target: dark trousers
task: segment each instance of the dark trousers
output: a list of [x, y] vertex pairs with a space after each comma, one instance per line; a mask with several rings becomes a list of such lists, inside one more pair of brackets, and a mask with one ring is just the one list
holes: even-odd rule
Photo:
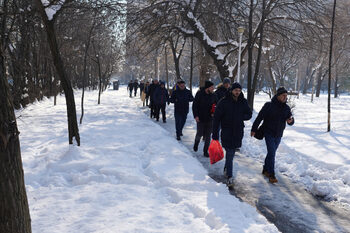
[[177, 113], [175, 113], [175, 120], [176, 134], [177, 136], [181, 136], [182, 135], [182, 131], [186, 122], [187, 116], [187, 112], [186, 114], [182, 113], [181, 114]]
[[233, 164], [233, 160], [235, 153], [235, 149], [225, 148], [226, 154], [226, 158], [225, 163], [226, 173], [228, 177], [232, 177]]
[[138, 95], [137, 94], [137, 90], [138, 89], [134, 90], [134, 96]]
[[150, 99], [150, 105], [149, 103], [150, 111], [150, 118], [153, 118], [155, 115], [155, 108], [154, 103], [152, 99]]
[[265, 170], [271, 174], [275, 174], [274, 170], [275, 166], [275, 160], [276, 152], [281, 141], [281, 137], [274, 137], [270, 135], [266, 134], [265, 135], [265, 140], [267, 148], [267, 155], [265, 159], [264, 167], [264, 171]]
[[132, 97], [132, 89], [129, 90], [130, 94], [130, 97]]
[[148, 104], [149, 100], [149, 97], [147, 97], [145, 98], [146, 104], [146, 106], [150, 105]]
[[166, 104], [161, 104], [159, 105], [155, 105], [155, 117], [158, 121], [159, 120], [160, 110], [162, 113], [162, 117], [163, 121], [166, 121], [166, 115], [165, 110]]
[[212, 130], [212, 121], [208, 121], [210, 122], [197, 122], [197, 132], [195, 137], [195, 141], [198, 142], [200, 141], [201, 137], [203, 137], [205, 141], [204, 147], [203, 150], [204, 153], [208, 153], [208, 150], [210, 142]]

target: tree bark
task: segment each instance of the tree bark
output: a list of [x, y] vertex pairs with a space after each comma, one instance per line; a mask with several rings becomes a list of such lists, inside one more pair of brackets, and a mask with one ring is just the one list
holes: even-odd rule
[[263, 44], [264, 28], [265, 14], [266, 0], [263, 0], [262, 5], [262, 15], [261, 24], [259, 32], [260, 36], [259, 41], [259, 45], [257, 57], [255, 70], [253, 80], [251, 92], [251, 94], [252, 95], [248, 96], [248, 103], [252, 110], [253, 110], [254, 106], [254, 98], [256, 90], [257, 82], [258, 82], [258, 78], [260, 67], [262, 50]]
[[76, 114], [76, 109], [74, 95], [71, 83], [66, 73], [64, 65], [61, 56], [56, 38], [54, 23], [54, 19], [49, 20], [46, 14], [45, 9], [41, 1], [42, 0], [36, 0], [37, 5], [41, 15], [45, 28], [47, 36], [48, 41], [56, 70], [61, 82], [62, 87], [64, 91], [65, 95], [67, 109], [69, 140], [69, 144], [73, 144], [73, 136], [76, 141], [78, 146], [80, 146], [80, 138]]
[[194, 50], [193, 52], [194, 48], [194, 37], [191, 37], [191, 54], [190, 69], [190, 78], [189, 82], [190, 90], [192, 93], [192, 89], [193, 73], [193, 62]]
[[0, 42], [0, 207], [0, 232], [13, 233], [31, 233], [31, 222], [25, 186], [23, 168], [21, 157], [20, 145], [17, 126], [16, 119], [7, 81], [5, 69], [5, 62], [3, 54], [3, 48], [1, 40]]
[[328, 119], [327, 132], [330, 132], [331, 128], [331, 121], [330, 123], [331, 115], [331, 74], [332, 62], [333, 44], [333, 40], [335, 21], [336, 4], [336, 0], [334, 0], [333, 9], [332, 21], [331, 34], [330, 42], [329, 59], [329, 69], [328, 67], [329, 72], [328, 89], [328, 103], [327, 107], [328, 113]]
[[247, 93], [248, 103], [250, 106], [252, 99], [252, 71], [253, 51], [253, 33], [253, 28], [252, 30], [253, 25], [253, 21], [254, 1], [252, 0], [250, 0], [249, 22], [248, 31], [248, 45], [247, 43], [248, 49], [248, 68], [247, 66], [248, 72], [247, 89]]

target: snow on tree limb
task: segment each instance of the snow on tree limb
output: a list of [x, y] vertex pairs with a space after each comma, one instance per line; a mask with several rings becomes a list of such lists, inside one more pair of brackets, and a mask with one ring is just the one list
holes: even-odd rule
[[59, 11], [65, 2], [65, 0], [52, 1], [46, 0], [41, 0], [42, 3], [45, 8], [45, 11], [49, 21], [53, 19], [55, 14]]

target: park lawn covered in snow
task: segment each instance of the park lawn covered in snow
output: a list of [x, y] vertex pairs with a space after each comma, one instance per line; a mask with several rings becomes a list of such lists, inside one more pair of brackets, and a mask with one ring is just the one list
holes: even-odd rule
[[[68, 145], [66, 110], [64, 96], [58, 97], [58, 106], [53, 106], [53, 100], [49, 99], [29, 105], [26, 109], [17, 112], [25, 179], [32, 222], [33, 232], [198, 232], [277, 232], [276, 227], [271, 224], [252, 207], [241, 202], [229, 193], [225, 185], [217, 183], [207, 176], [207, 172], [186, 147], [176, 141], [172, 135], [147, 117], [127, 96], [125, 87], [118, 91], [107, 90], [102, 96], [102, 104], [97, 106], [97, 92], [86, 92], [84, 123], [80, 126], [81, 146]], [[76, 95], [76, 103], [79, 103], [80, 93]]]
[[[310, 95], [300, 95], [299, 99], [292, 96], [290, 98], [295, 106], [292, 110], [295, 118], [295, 124], [292, 126], [287, 126], [280, 146], [277, 152], [276, 161], [276, 171], [286, 175], [295, 182], [302, 183], [308, 191], [327, 200], [339, 202], [350, 208], [350, 127], [350, 96], [346, 95], [331, 99], [331, 132], [327, 133], [327, 95], [322, 95], [311, 103], [311, 99]], [[265, 142], [256, 140], [247, 136], [251, 128], [252, 123], [258, 113], [255, 111], [252, 121], [248, 122], [246, 128], [242, 151], [245, 155], [256, 158], [263, 162], [266, 155], [266, 149]], [[266, 94], [261, 94], [256, 96], [255, 108], [258, 112], [265, 102], [270, 100]]]

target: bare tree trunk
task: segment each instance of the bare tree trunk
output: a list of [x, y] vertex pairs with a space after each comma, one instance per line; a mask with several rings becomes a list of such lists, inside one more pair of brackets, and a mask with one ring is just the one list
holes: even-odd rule
[[337, 98], [338, 96], [338, 74], [337, 70], [338, 72], [338, 66], [336, 62], [335, 67], [335, 73], [334, 88], [334, 98]]
[[99, 87], [98, 100], [98, 104], [100, 104], [100, 100], [102, 89], [102, 77], [101, 66], [99, 56], [97, 56], [97, 62], [99, 77]]
[[194, 37], [191, 37], [191, 55], [190, 70], [190, 78], [189, 82], [190, 90], [192, 93], [192, 89], [193, 73], [193, 62], [194, 50], [193, 52], [194, 48]]
[[166, 45], [164, 50], [165, 56], [165, 67], [166, 77], [167, 89], [169, 92], [169, 83], [168, 68], [168, 62], [167, 55], [168, 57], [167, 51], [167, 47]]
[[40, 0], [36, 0], [37, 5], [41, 15], [41, 17], [45, 26], [48, 41], [53, 59], [54, 64], [61, 81], [61, 84], [65, 93], [68, 121], [69, 144], [73, 144], [73, 137], [75, 137], [78, 146], [80, 146], [80, 138], [76, 114], [76, 109], [73, 90], [69, 79], [67, 76], [61, 56], [58, 46], [54, 25], [54, 20], [48, 20], [45, 10], [44, 6]]
[[253, 28], [253, 17], [254, 5], [254, 1], [252, 0], [250, 0], [249, 22], [248, 31], [249, 36], [248, 37], [248, 45], [247, 43], [248, 49], [248, 72], [247, 89], [247, 93], [248, 103], [251, 104], [252, 97], [251, 96], [252, 94], [255, 95], [252, 92], [252, 72], [253, 52], [253, 31], [252, 26]]
[[82, 89], [81, 106], [81, 111], [80, 124], [82, 124], [82, 122], [84, 115], [84, 98], [85, 94], [86, 78], [87, 62], [87, 58], [88, 52], [90, 45], [91, 37], [94, 27], [94, 22], [89, 32], [89, 33], [86, 44], [85, 43], [84, 61], [83, 68], [82, 85]]
[[17, 128], [16, 119], [7, 81], [5, 69], [5, 62], [3, 54], [4, 48], [2, 45], [2, 41], [0, 41], [0, 207], [0, 232], [13, 233], [31, 233], [31, 222], [25, 186], [23, 168], [21, 156], [19, 137], [19, 132]]
[[332, 62], [333, 44], [333, 38], [334, 30], [335, 18], [336, 4], [336, 0], [334, 0], [333, 11], [332, 19], [331, 36], [330, 42], [329, 59], [329, 71], [328, 90], [328, 121], [327, 132], [330, 132], [331, 128], [331, 121], [330, 123], [331, 115], [331, 70]]
[[208, 54], [206, 52], [202, 45], [199, 47], [201, 48], [200, 67], [200, 71], [199, 80], [200, 78], [199, 86], [202, 87], [205, 85], [205, 81], [209, 80], [210, 78], [210, 67], [209, 69], [210, 62], [210, 58]]
[[263, 0], [262, 5], [262, 17], [261, 22], [262, 22], [260, 27], [259, 34], [260, 34], [259, 43], [258, 53], [257, 57], [255, 70], [252, 87], [250, 99], [248, 95], [248, 103], [252, 110], [254, 106], [254, 97], [256, 89], [258, 78], [260, 68], [261, 58], [263, 43], [263, 39], [264, 33], [263, 35], [264, 30], [265, 12], [265, 7], [266, 0]]
[[272, 94], [276, 94], [276, 81], [273, 74], [271, 61], [270, 58], [270, 54], [268, 50], [267, 50], [266, 54], [267, 60], [268, 69], [271, 82], [272, 88], [271, 86], [272, 92]]

